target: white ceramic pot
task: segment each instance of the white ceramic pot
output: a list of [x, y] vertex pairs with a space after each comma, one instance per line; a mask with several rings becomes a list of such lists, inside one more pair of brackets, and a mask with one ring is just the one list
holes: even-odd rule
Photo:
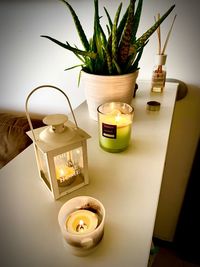
[[81, 84], [84, 88], [86, 99], [88, 107], [89, 115], [92, 119], [97, 120], [97, 108], [98, 106], [107, 102], [124, 102], [130, 105], [133, 97], [136, 80], [138, 75], [138, 71], [129, 74], [117, 75], [106, 75], [108, 76], [91, 74], [82, 71], [81, 76]]

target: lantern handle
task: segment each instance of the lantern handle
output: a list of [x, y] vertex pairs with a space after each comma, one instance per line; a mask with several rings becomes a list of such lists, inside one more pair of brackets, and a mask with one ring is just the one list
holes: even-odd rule
[[75, 128], [76, 128], [77, 130], [78, 126], [73, 110], [69, 99], [67, 95], [59, 88], [55, 86], [51, 85], [41, 85], [43, 86], [39, 86], [33, 89], [29, 94], [26, 100], [25, 105], [26, 114], [29, 125], [33, 136], [34, 141], [36, 144], [36, 138], [33, 130], [33, 126], [29, 115], [28, 108], [28, 102], [32, 94], [36, 91], [40, 89], [45, 87], [49, 87], [57, 90], [63, 94], [67, 100], [69, 106], [76, 126]]

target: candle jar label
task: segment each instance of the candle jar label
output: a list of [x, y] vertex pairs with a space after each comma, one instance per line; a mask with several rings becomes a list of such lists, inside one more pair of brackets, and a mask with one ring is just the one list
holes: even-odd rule
[[112, 125], [104, 123], [102, 123], [102, 135], [107, 138], [116, 139], [117, 133], [117, 127], [116, 125]]

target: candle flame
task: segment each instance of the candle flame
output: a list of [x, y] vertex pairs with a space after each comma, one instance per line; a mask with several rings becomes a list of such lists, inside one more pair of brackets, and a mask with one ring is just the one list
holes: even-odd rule
[[60, 168], [59, 172], [61, 173], [59, 173], [61, 178], [63, 176], [65, 175], [65, 172], [63, 168]]
[[80, 220], [78, 225], [77, 226], [76, 231], [79, 232], [83, 232], [88, 228], [86, 224], [85, 224], [83, 220]]
[[80, 220], [79, 223], [80, 226], [83, 226], [84, 225], [84, 221], [82, 220]]
[[117, 114], [116, 118], [115, 116], [115, 121], [118, 122], [119, 122], [121, 118], [120, 114]]
[[68, 179], [76, 175], [75, 170], [75, 169], [72, 165], [72, 167], [65, 166], [59, 167], [61, 166], [57, 167], [56, 168], [56, 176], [57, 180], [60, 180], [60, 182], [63, 182]]

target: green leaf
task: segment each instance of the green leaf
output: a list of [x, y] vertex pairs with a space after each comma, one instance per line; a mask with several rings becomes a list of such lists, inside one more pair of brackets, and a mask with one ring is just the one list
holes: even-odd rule
[[121, 11], [122, 5], [122, 4], [121, 2], [118, 8], [115, 16], [113, 25], [112, 30], [112, 57], [115, 61], [117, 60], [118, 44], [117, 32], [117, 28], [119, 17]]
[[132, 32], [132, 29], [134, 21], [134, 16], [135, 0], [130, 0], [129, 8], [128, 11], [128, 15], [125, 27], [120, 44], [119, 48], [118, 57], [118, 61], [120, 65], [126, 64], [125, 63], [128, 58], [129, 54], [129, 52], [130, 44]]
[[134, 43], [136, 39], [136, 35], [139, 25], [141, 15], [143, 3], [143, 0], [139, 0], [136, 10], [134, 17], [134, 23], [132, 31], [131, 42], [132, 45]]
[[80, 84], [81, 73], [81, 70], [80, 70], [78, 78], [78, 88]]
[[78, 67], [82, 67], [83, 65], [84, 64], [80, 64], [73, 66], [66, 69], [65, 70], [65, 71], [73, 69]]
[[104, 49], [107, 65], [108, 73], [111, 74], [112, 74], [112, 59], [110, 53], [109, 54], [108, 43], [106, 37], [101, 26], [100, 25], [102, 43], [103, 51]]
[[99, 15], [98, 0], [94, 0], [95, 13], [94, 20], [94, 31], [93, 38], [94, 46], [96, 50], [97, 56], [95, 62], [92, 64], [94, 64], [95, 72], [101, 72], [104, 68], [106, 60], [105, 61], [105, 56], [103, 48], [103, 43], [102, 37], [103, 39], [105, 35], [100, 25], [99, 19], [100, 21]]
[[112, 30], [113, 24], [110, 16], [106, 8], [104, 6], [104, 10], [108, 19], [110, 30], [111, 32]]
[[111, 32], [109, 27], [110, 26], [106, 25], [107, 30], [109, 37], [111, 33]]
[[68, 2], [64, 0], [60, 0], [65, 3], [69, 9], [74, 20], [75, 25], [81, 41], [86, 51], [89, 51], [90, 46], [84, 31], [79, 20], [77, 15], [76, 14], [74, 10]]
[[120, 22], [117, 30], [117, 33], [118, 43], [120, 40], [125, 27], [128, 16], [128, 12], [129, 8], [128, 7], [122, 18]]
[[117, 60], [116, 62], [114, 58], [113, 60], [114, 64], [117, 70], [118, 75], [119, 74], [122, 74], [122, 71], [118, 63], [117, 64]]
[[97, 53], [86, 51], [80, 50], [76, 48], [74, 48], [67, 44], [61, 42], [49, 36], [43, 35], [40, 36], [48, 39], [60, 46], [75, 53], [76, 53], [85, 57], [89, 57], [93, 59], [95, 59], [97, 55], [95, 54]]
[[144, 48], [148, 42], [149, 40], [143, 45], [143, 48], [142, 46], [138, 52], [136, 59], [132, 62], [134, 62], [134, 64], [130, 66], [129, 71], [132, 72], [138, 69], [138, 65], [140, 60], [143, 53]]
[[152, 27], [148, 30], [138, 39], [136, 41], [134, 45], [136, 49], [137, 51], [138, 49], [138, 48], [142, 47], [144, 44], [149, 38], [156, 30], [158, 27], [167, 17], [172, 11], [174, 9], [175, 5], [172, 5], [164, 15], [158, 20], [156, 22]]
[[[81, 61], [84, 63], [85, 63], [85, 58], [84, 57], [80, 55], [75, 52], [73, 52], [76, 57]], [[68, 43], [66, 44], [70, 46], [69, 42], [65, 42]], [[75, 44], [75, 48], [77, 48], [78, 50], [78, 48]]]

